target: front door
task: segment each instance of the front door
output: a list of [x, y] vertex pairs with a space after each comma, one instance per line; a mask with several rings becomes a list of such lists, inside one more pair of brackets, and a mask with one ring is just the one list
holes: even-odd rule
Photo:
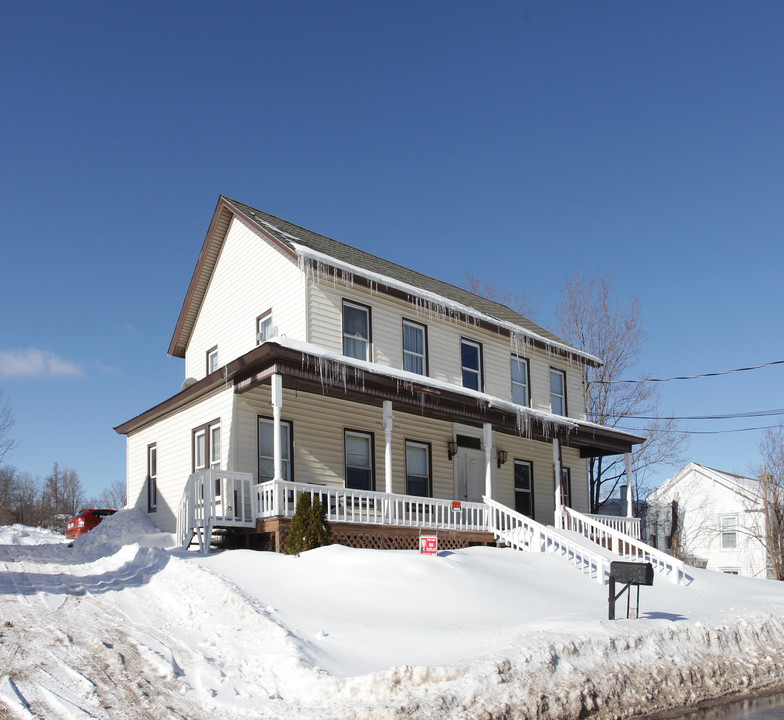
[[470, 502], [481, 502], [485, 491], [485, 455], [484, 451], [464, 447], [460, 447], [454, 458], [455, 484], [455, 499]]

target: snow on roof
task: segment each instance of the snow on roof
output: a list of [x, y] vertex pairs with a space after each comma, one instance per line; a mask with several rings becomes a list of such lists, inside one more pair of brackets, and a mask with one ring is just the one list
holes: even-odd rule
[[313, 271], [313, 265], [307, 261], [317, 262], [315, 272], [318, 278], [319, 265], [330, 266], [339, 270], [344, 274], [344, 278], [351, 282], [354, 275], [362, 277], [376, 285], [390, 287], [423, 301], [423, 309], [439, 314], [455, 316], [460, 314], [501, 327], [509, 331], [513, 340], [519, 340], [521, 336], [554, 348], [571, 356], [580, 357], [593, 363], [603, 364], [602, 360], [596, 356], [577, 349], [565, 343], [555, 341], [520, 325], [491, 316], [468, 305], [383, 274], [372, 271], [344, 261], [301, 244], [297, 239], [287, 234], [292, 246], [300, 258], [301, 268], [305, 271]]
[[635, 439], [639, 438], [634, 434], [588, 421], [571, 418], [519, 405], [490, 394], [455, 385], [451, 383], [389, 366], [348, 357], [315, 344], [284, 337], [276, 337], [269, 342], [334, 363], [355, 368], [362, 371], [395, 379], [414, 386], [424, 386], [437, 390], [465, 395], [473, 398], [489, 407], [496, 408], [518, 416], [518, 422], [521, 427], [528, 425], [527, 420], [536, 419], [546, 428], [550, 426], [560, 426], [568, 429], [589, 428], [608, 430]]

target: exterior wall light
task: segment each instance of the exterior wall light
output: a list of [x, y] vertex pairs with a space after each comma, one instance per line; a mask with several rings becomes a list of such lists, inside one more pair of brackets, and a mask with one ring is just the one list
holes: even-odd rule
[[448, 441], [448, 458], [450, 462], [458, 451], [458, 445], [456, 441]]
[[507, 462], [507, 458], [508, 454], [506, 450], [497, 450], [497, 467], [499, 468]]

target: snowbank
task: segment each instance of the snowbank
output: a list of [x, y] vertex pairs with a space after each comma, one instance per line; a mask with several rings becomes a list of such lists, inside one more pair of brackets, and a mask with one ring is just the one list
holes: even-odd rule
[[484, 548], [442, 553], [433, 559], [410, 552], [355, 550], [335, 545], [293, 557], [247, 551], [231, 551], [205, 557], [168, 548], [172, 538], [156, 533], [143, 512], [121, 511], [69, 547], [49, 534], [18, 526], [0, 533], [0, 607], [4, 624], [0, 629], [0, 712], [15, 718], [314, 718], [525, 718], [627, 717], [784, 682], [784, 584], [694, 571], [694, 583], [684, 588], [662, 582], [641, 590], [640, 619], [609, 622], [607, 618], [607, 590], [585, 579], [555, 557]]

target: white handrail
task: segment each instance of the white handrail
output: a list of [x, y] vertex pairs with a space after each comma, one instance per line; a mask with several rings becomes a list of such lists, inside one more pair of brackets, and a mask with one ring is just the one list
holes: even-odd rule
[[547, 527], [485, 496], [483, 499], [488, 508], [488, 516], [489, 528], [497, 538], [519, 550], [553, 554], [562, 558], [592, 580], [604, 585], [610, 569], [610, 560], [565, 537], [552, 528]]
[[255, 486], [259, 518], [276, 517], [293, 517], [300, 495], [307, 494], [318, 499], [327, 510], [326, 516], [329, 522], [403, 526], [432, 529], [474, 531], [487, 531], [486, 506], [481, 503], [460, 502], [457, 510], [453, 501], [433, 498], [319, 485], [286, 481], [270, 480]]
[[619, 516], [596, 514], [583, 514], [584, 517], [588, 517], [617, 531], [631, 536], [637, 540], [641, 540], [641, 523], [639, 518], [630, 518], [626, 516]]
[[563, 508], [560, 520], [562, 528], [579, 534], [606, 549], [626, 559], [643, 562], [650, 562], [656, 571], [664, 575], [674, 584], [687, 584], [692, 579], [687, 575], [684, 562], [646, 544], [642, 541], [617, 530], [602, 522], [596, 521], [593, 517], [582, 514], [570, 508]]

